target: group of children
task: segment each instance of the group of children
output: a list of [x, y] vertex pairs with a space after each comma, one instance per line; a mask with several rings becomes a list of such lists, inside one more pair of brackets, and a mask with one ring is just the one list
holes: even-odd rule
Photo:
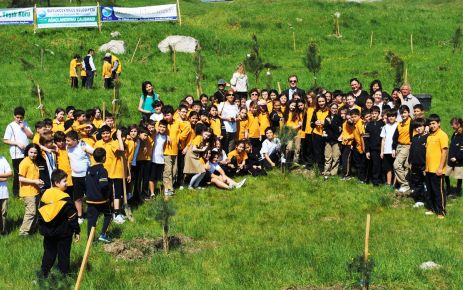
[[[5, 228], [7, 194], [6, 181], [14, 172], [13, 193], [23, 198], [26, 212], [19, 233], [26, 236], [33, 232], [38, 216], [41, 222], [40, 230], [46, 239], [42, 270], [46, 276], [57, 254], [53, 247], [59, 242], [69, 245], [73, 235], [79, 235], [79, 226], [84, 220], [84, 199], [87, 207], [88, 230], [95, 225], [99, 213], [105, 217], [99, 240], [110, 243], [107, 230], [112, 218], [118, 224], [124, 223], [123, 206], [124, 200], [135, 203], [154, 198], [158, 192], [166, 196], [174, 195], [176, 189], [200, 189], [210, 184], [223, 189], [241, 188], [247, 179], [236, 182], [233, 178], [247, 175], [262, 176], [281, 162], [291, 161], [316, 170], [326, 179], [336, 175], [349, 180], [354, 172], [360, 183], [369, 182], [376, 186], [383, 184], [397, 188], [400, 193], [411, 193], [418, 206], [426, 204], [428, 214], [436, 214], [440, 218], [444, 218], [446, 194], [444, 181], [450, 190], [450, 176], [458, 179], [457, 190], [460, 194], [463, 175], [463, 120], [454, 118], [451, 123], [455, 130], [449, 146], [448, 137], [440, 127], [440, 117], [432, 113], [425, 119], [423, 106], [417, 103], [411, 109], [400, 89], [395, 89], [391, 97], [381, 90], [380, 81], [371, 86], [373, 98], [353, 92], [329, 91], [319, 88], [303, 94], [296, 90], [280, 93], [275, 90], [251, 90], [249, 100], [244, 96], [236, 97], [234, 90], [225, 90], [225, 82], [219, 81], [218, 91], [210, 97], [202, 94], [198, 101], [187, 95], [176, 109], [163, 103], [148, 81], [143, 83], [139, 109], [142, 114], [140, 123], [116, 128], [114, 116], [95, 107], [84, 111], [69, 107], [56, 109], [55, 118], [36, 122], [34, 134], [24, 120], [25, 110], [21, 107], [14, 109], [14, 120], [8, 125], [3, 141], [10, 146], [13, 171], [4, 158], [0, 158], [0, 204], [2, 208], [2, 234]], [[283, 127], [293, 128], [296, 137], [283, 145], [278, 137]], [[60, 220], [68, 226], [62, 228]]]

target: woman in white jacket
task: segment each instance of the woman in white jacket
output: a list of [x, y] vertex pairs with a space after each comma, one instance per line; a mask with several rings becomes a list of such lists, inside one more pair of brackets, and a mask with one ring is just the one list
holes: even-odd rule
[[243, 63], [239, 63], [236, 68], [235, 72], [234, 72], [230, 81], [231, 87], [235, 92], [236, 97], [240, 99], [243, 97], [247, 98], [248, 92], [248, 78], [245, 71], [245, 67]]

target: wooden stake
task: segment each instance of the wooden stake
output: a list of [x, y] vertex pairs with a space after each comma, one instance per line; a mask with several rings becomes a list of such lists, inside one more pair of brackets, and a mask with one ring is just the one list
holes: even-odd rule
[[371, 32], [370, 41], [370, 48], [372, 48], [373, 42], [373, 31]]
[[405, 68], [405, 72], [404, 81], [406, 83], [408, 83], [408, 68]]
[[132, 222], [134, 221], [134, 220], [131, 209], [128, 203], [127, 194], [127, 187], [126, 182], [128, 166], [125, 156], [124, 157], [123, 155], [122, 160], [123, 158], [124, 168], [123, 188], [124, 198], [125, 210], [127, 218]]
[[105, 121], [106, 113], [106, 104], [104, 100], [103, 102], [102, 111], [102, 115], [103, 121]]
[[293, 48], [295, 52], [296, 50], [296, 41], [295, 32], [293, 31], [292, 35], [293, 33]]
[[36, 34], [37, 26], [37, 15], [36, 8], [37, 10], [36, 4], [34, 4], [33, 15], [33, 33]]
[[414, 52], [413, 43], [413, 34], [410, 35], [410, 40], [411, 52], [413, 53]]
[[175, 47], [172, 46], [173, 53], [172, 56], [172, 71], [175, 72], [177, 71], [176, 66], [176, 51]]
[[139, 38], [137, 43], [136, 46], [136, 47], [131, 58], [130, 63], [132, 63], [136, 52], [140, 43], [141, 39], [142, 38]]
[[365, 240], [364, 257], [364, 262], [367, 263], [368, 261], [369, 242], [370, 222], [370, 214], [367, 214], [366, 225]]
[[41, 113], [41, 117], [44, 118], [44, 111], [42, 101], [41, 95], [41, 91], [39, 85], [37, 85], [37, 91], [39, 103], [40, 113]]
[[95, 235], [95, 227], [92, 227], [88, 238], [84, 255], [80, 269], [76, 283], [74, 290], [79, 290], [81, 286], [81, 284], [88, 260], [90, 253], [91, 246]]
[[178, 0], [176, 1], [177, 5], [177, 9], [178, 17], [179, 25], [182, 25], [182, 21], [180, 7], [180, 1]]
[[97, 2], [97, 23], [100, 34], [102, 31], [101, 15], [101, 14], [99, 2]]
[[282, 90], [281, 89], [281, 85], [280, 81], [277, 82], [278, 88], [278, 92], [280, 95]]

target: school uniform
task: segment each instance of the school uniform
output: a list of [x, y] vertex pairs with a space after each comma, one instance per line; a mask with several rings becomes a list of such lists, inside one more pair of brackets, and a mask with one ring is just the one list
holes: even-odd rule
[[236, 135], [238, 139], [238, 141], [245, 139], [245, 134], [247, 130], [249, 136], [249, 120], [247, 119], [244, 120], [242, 120], [238, 121], [237, 129], [237, 133]]
[[260, 125], [259, 114], [258, 112], [255, 116], [252, 112], [248, 112], [248, 119], [247, 117], [248, 123], [248, 131], [249, 129], [248, 137], [251, 144], [253, 148], [260, 151], [261, 144], [260, 143]]
[[[313, 130], [312, 132], [313, 148], [314, 161], [318, 166], [320, 172], [322, 172], [324, 168], [324, 149], [323, 128], [323, 123], [329, 112], [326, 108], [324, 111], [320, 110], [315, 111], [311, 119], [311, 126]], [[315, 123], [318, 119], [322, 124], [322, 125], [317, 126]]]
[[351, 172], [352, 150], [354, 138], [354, 131], [355, 127], [354, 124], [344, 121], [342, 126], [342, 130], [341, 134], [342, 138], [341, 146], [342, 150], [341, 156], [342, 172], [343, 177], [351, 177]]
[[361, 183], [366, 181], [366, 174], [365, 149], [363, 145], [363, 138], [365, 131], [364, 123], [362, 120], [358, 120], [354, 127], [355, 127], [354, 132], [354, 139], [353, 158], [353, 162], [355, 165], [357, 172], [357, 177]]
[[[6, 221], [8, 205], [9, 192], [8, 191], [8, 185], [7, 181], [1, 181], [0, 184], [0, 234], [5, 234], [6, 232]], [[1, 156], [0, 157], [0, 173], [4, 174], [12, 171], [8, 162], [5, 157]]]
[[281, 143], [279, 139], [278, 138], [274, 138], [271, 142], [269, 139], [264, 140], [263, 144], [262, 142], [262, 147], [260, 151], [261, 159], [261, 163], [264, 169], [268, 170], [272, 169], [272, 167], [265, 157], [265, 155], [269, 156], [269, 157], [272, 161], [274, 164], [278, 165], [280, 161], [280, 155]]
[[77, 217], [77, 211], [73, 202], [69, 195], [57, 188], [54, 187], [46, 190], [41, 199], [42, 206], [39, 210], [40, 214], [39, 225], [39, 231], [44, 237], [43, 245], [44, 251], [41, 267], [42, 274], [47, 277], [57, 257], [58, 257], [58, 268], [62, 274], [68, 274], [70, 267], [70, 254], [72, 242], [72, 238], [74, 234], [80, 234], [80, 229]]
[[398, 123], [396, 131], [393, 138], [393, 149], [396, 150], [396, 154], [394, 164], [394, 170], [396, 177], [397, 181], [405, 191], [410, 189], [408, 179], [409, 171], [408, 156], [410, 152], [410, 136], [412, 136], [411, 129], [411, 119], [410, 117], [406, 120]]
[[77, 60], [78, 59], [72, 59], [70, 63], [70, 70], [69, 70], [71, 81], [71, 88], [78, 88], [77, 68], [77, 67], [79, 64]]
[[88, 225], [87, 229], [89, 234], [92, 227], [96, 227], [97, 220], [100, 213], [104, 214], [104, 220], [101, 233], [105, 235], [112, 219], [112, 210], [111, 206], [112, 194], [112, 187], [108, 176], [108, 172], [102, 163], [98, 163], [88, 168], [86, 175], [85, 181], [87, 196], [86, 202], [87, 204], [87, 213]]
[[107, 142], [100, 140], [95, 143], [95, 148], [101, 148], [105, 149], [106, 153], [106, 159], [104, 163], [104, 167], [107, 171], [109, 180], [113, 190], [113, 195], [114, 199], [123, 199], [123, 180], [125, 177], [125, 166], [126, 166], [123, 162], [123, 156], [125, 152], [119, 150], [119, 140], [111, 140]]
[[425, 202], [430, 203], [426, 199], [425, 175], [426, 155], [426, 146], [428, 135], [426, 134], [420, 135], [416, 134], [412, 139], [410, 147], [410, 151], [411, 153], [408, 158], [408, 162], [410, 163], [411, 167], [410, 185], [413, 190], [413, 197], [416, 202]]
[[371, 181], [374, 185], [378, 185], [382, 183], [382, 169], [381, 155], [381, 135], [382, 129], [385, 124], [381, 119], [377, 121], [371, 121], [366, 125], [364, 138], [365, 146], [365, 151], [370, 154], [371, 168]]
[[239, 168], [238, 165], [242, 164], [246, 159], [248, 159], [247, 153], [243, 150], [243, 152], [239, 153], [237, 153], [239, 152], [235, 149], [228, 153], [228, 156], [227, 156], [230, 161], [229, 165], [230, 164], [234, 166], [233, 170], [235, 175], [244, 175], [247, 173]]
[[[20, 182], [20, 186], [19, 195], [24, 201], [25, 205], [25, 211], [23, 221], [19, 231], [21, 235], [26, 235], [30, 234], [34, 227], [36, 222], [38, 203], [39, 205], [39, 197], [40, 189], [37, 185], [33, 184], [24, 183]], [[19, 175], [24, 177], [28, 179], [37, 180], [39, 179], [40, 174], [38, 165], [27, 156], [19, 165]]]
[[168, 124], [167, 129], [167, 133], [169, 137], [170, 142], [167, 143], [164, 150], [164, 161], [163, 182], [165, 190], [169, 191], [173, 190], [174, 186], [173, 187], [174, 182], [177, 177], [177, 156], [179, 152], [179, 142], [183, 142], [187, 138], [187, 134], [189, 133], [187, 129], [181, 130], [180, 127], [181, 123], [177, 121], [172, 122], [174, 123]]
[[86, 152], [87, 151], [93, 148], [81, 140], [77, 145], [73, 147], [67, 147], [67, 152], [72, 172], [73, 196], [72, 196], [74, 200], [78, 200], [83, 198], [85, 194], [85, 177], [87, 170], [90, 165], [90, 158]]
[[[444, 175], [438, 176], [436, 172], [440, 164], [441, 154], [442, 150], [448, 148], [448, 136], [441, 128], [429, 134], [426, 145], [426, 164], [425, 168], [426, 174], [426, 181], [428, 192], [428, 196], [430, 203], [430, 209], [437, 214], [445, 214], [446, 200], [446, 193], [444, 189]], [[443, 172], [445, 172], [446, 168], [445, 163], [444, 165]]]
[[303, 115], [302, 128], [303, 129], [305, 133], [305, 137], [301, 140], [301, 153], [302, 163], [309, 167], [313, 165], [314, 161], [313, 154], [313, 136], [312, 138], [313, 129], [311, 126], [311, 120], [314, 112], [314, 108], [312, 107], [308, 107], [306, 111]]
[[[463, 175], [463, 134], [456, 132], [454, 132], [452, 136], [450, 141], [448, 158], [446, 174], [447, 194], [449, 194], [450, 188], [450, 177], [457, 179], [457, 183], [456, 194], [461, 194], [461, 190]], [[455, 157], [455, 161], [450, 160]]]
[[325, 157], [325, 163], [323, 175], [327, 176], [336, 176], [338, 173], [339, 161], [341, 154], [339, 143], [338, 139], [342, 131], [342, 118], [338, 115], [330, 115], [325, 119], [324, 126], [325, 136], [325, 149], [324, 153]]

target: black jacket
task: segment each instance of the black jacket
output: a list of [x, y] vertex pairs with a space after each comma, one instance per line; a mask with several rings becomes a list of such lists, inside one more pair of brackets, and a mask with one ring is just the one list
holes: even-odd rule
[[338, 115], [331, 115], [331, 112], [327, 117], [324, 122], [324, 126], [323, 127], [326, 134], [326, 138], [325, 141], [332, 145], [339, 142], [338, 139], [342, 131], [342, 118]]
[[78, 221], [77, 211], [73, 202], [70, 198], [66, 198], [66, 203], [55, 218], [49, 222], [45, 222], [39, 213], [39, 231], [43, 236], [48, 237], [55, 237], [59, 238], [71, 236], [75, 233], [76, 234], [80, 234], [80, 229]]
[[364, 137], [363, 136], [365, 143], [365, 152], [369, 152], [373, 151], [380, 152], [381, 150], [381, 143], [382, 139], [380, 135], [383, 127], [385, 125], [383, 121], [381, 120], [379, 121], [371, 121], [366, 125]]
[[87, 169], [87, 173], [85, 179], [86, 191], [87, 199], [87, 203], [92, 204], [100, 204], [104, 203], [109, 202], [111, 194], [111, 189], [110, 184], [108, 180], [108, 173], [102, 164], [96, 164]]
[[[356, 96], [355, 104], [363, 108], [365, 107], [366, 100], [369, 96], [368, 92], [362, 90], [360, 95], [357, 98]], [[352, 91], [351, 93], [353, 93]]]
[[[463, 134], [461, 134], [453, 133], [450, 143], [449, 148], [448, 161], [448, 165], [452, 167], [458, 167], [463, 166]], [[450, 161], [451, 158], [455, 158], [457, 160], [454, 162]]]
[[424, 167], [426, 163], [426, 144], [428, 136], [428, 134], [424, 134], [426, 135], [416, 135], [411, 139], [410, 152], [408, 159], [409, 163], [413, 166], [420, 167]]
[[273, 130], [278, 130], [280, 126], [280, 117], [276, 111], [272, 111], [269, 115], [269, 118], [270, 124]]

